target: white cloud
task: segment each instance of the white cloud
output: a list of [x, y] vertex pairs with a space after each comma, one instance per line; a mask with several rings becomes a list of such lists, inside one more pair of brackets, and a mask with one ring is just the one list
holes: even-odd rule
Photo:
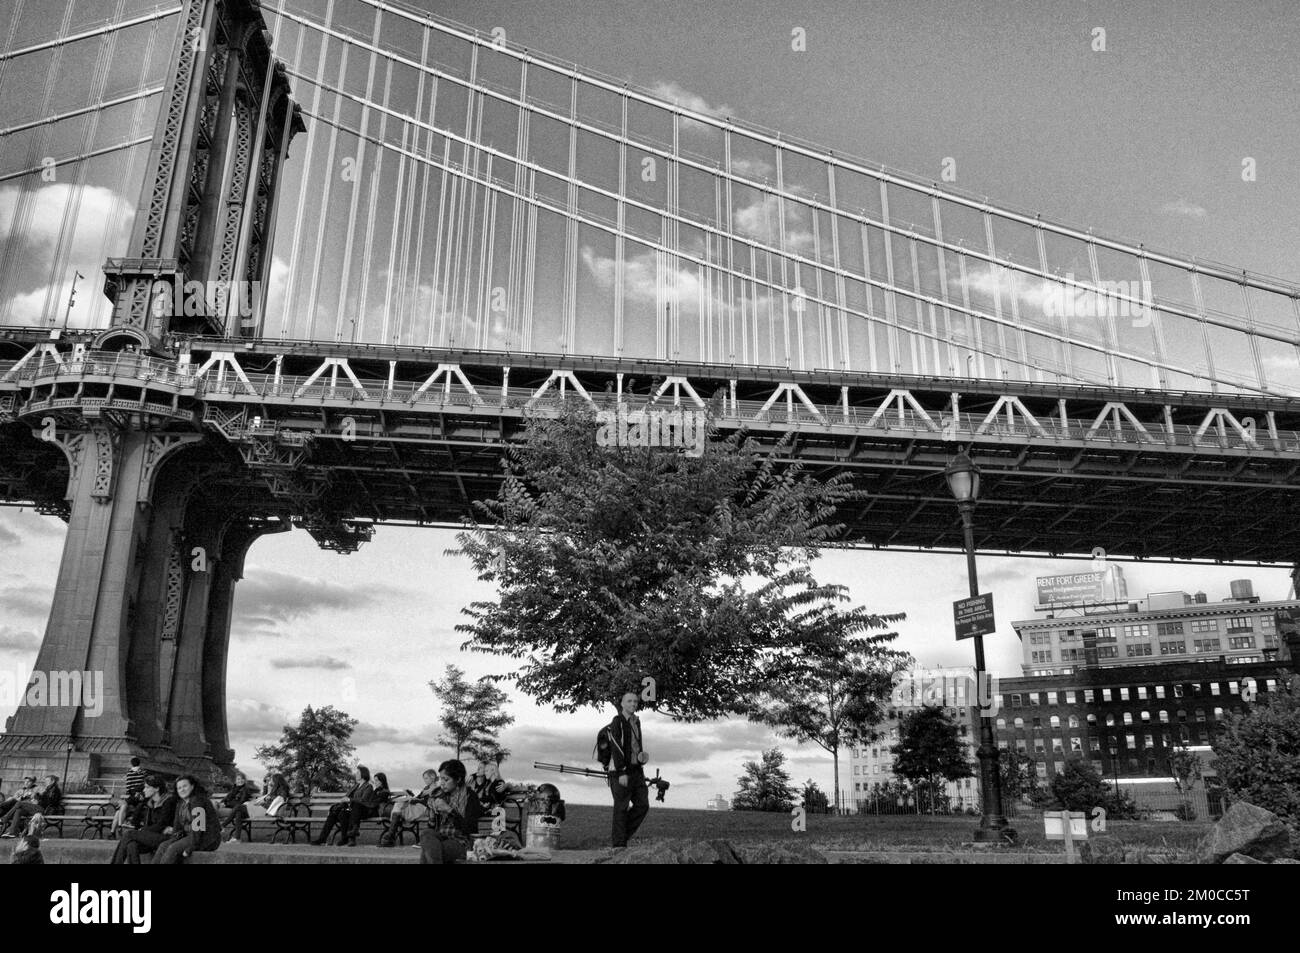
[[[673, 102], [682, 108], [712, 116], [725, 117], [733, 112], [731, 107], [723, 103], [711, 104], [702, 96], [686, 89], [674, 81], [659, 81], [649, 88], [653, 94]], [[685, 122], [693, 122], [688, 118]]]

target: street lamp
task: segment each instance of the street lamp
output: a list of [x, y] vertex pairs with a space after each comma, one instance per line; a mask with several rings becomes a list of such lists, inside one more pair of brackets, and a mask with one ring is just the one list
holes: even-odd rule
[[1120, 792], [1119, 783], [1118, 757], [1119, 753], [1118, 735], [1111, 735], [1108, 740], [1108, 751], [1110, 755], [1115, 786], [1117, 798]]
[[[982, 818], [974, 838], [976, 843], [1015, 843], [1018, 834], [1009, 824], [1003, 812], [1001, 781], [992, 718], [980, 711], [980, 744], [976, 752], [980, 768], [982, 807]], [[957, 503], [962, 520], [970, 595], [976, 597], [980, 596], [976, 568], [972, 517], [980, 486], [980, 473], [965, 451], [960, 451], [944, 471], [945, 480]], [[974, 636], [975, 646], [977, 688], [982, 686], [986, 668], [982, 634]]]
[[65, 769], [63, 773], [62, 782], [65, 790], [68, 784], [68, 773], [71, 755], [75, 749], [75, 745], [71, 742], [66, 743]]

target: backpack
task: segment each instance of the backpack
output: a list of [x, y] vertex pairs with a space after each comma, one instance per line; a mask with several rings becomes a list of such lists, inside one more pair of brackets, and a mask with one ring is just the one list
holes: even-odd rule
[[593, 758], [600, 763], [603, 769], [608, 770], [612, 755], [612, 745], [610, 735], [611, 726], [607, 725], [598, 732], [593, 753]]

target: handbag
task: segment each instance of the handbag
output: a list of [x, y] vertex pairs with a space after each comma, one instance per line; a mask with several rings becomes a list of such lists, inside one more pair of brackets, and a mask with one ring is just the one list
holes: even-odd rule
[[276, 817], [281, 809], [282, 810], [287, 800], [282, 796], [278, 796], [272, 799], [266, 810], [266, 815], [270, 817]]
[[428, 816], [429, 810], [427, 804], [407, 798], [401, 808], [401, 816], [405, 822], [410, 823], [422, 820]]

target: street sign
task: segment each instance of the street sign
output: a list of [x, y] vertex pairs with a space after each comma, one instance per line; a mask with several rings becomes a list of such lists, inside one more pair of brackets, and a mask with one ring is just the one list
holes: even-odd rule
[[991, 592], [953, 602], [956, 639], [961, 640], [979, 635], [991, 634], [995, 632], [993, 601]]

